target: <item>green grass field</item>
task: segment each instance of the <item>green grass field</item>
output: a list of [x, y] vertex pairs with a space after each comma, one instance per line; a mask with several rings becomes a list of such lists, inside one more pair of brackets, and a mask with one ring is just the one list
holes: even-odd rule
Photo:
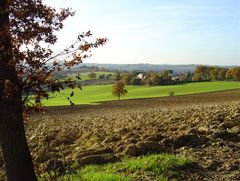
[[[150, 98], [168, 96], [168, 91], [174, 91], [176, 95], [183, 95], [199, 93], [219, 91], [235, 89], [240, 89], [240, 82], [199, 82], [197, 83], [188, 83], [179, 85], [167, 86], [155, 86], [151, 87], [143, 86], [126, 86], [128, 93], [126, 96], [122, 96], [121, 99]], [[74, 89], [74, 96], [70, 99], [76, 104], [93, 104], [97, 102], [115, 100], [117, 99], [111, 93], [112, 85], [95, 85], [93, 86], [84, 86], [82, 91], [79, 89]], [[67, 98], [70, 94], [72, 90], [70, 89], [66, 89], [60, 93], [52, 94], [50, 95], [50, 99], [43, 102], [47, 106], [52, 106], [69, 105]]]
[[[84, 167], [76, 172], [75, 174], [67, 174], [61, 177], [57, 177], [58, 180], [69, 181], [76, 181], [80, 180], [87, 181], [126, 181], [141, 180], [145, 179], [149, 180], [151, 178], [155, 180], [167, 181], [170, 177], [172, 181], [180, 177], [181, 173], [183, 173], [180, 168], [185, 168], [192, 163], [191, 159], [187, 158], [174, 156], [174, 155], [163, 154], [161, 155], [154, 155], [146, 156], [139, 158], [134, 158], [115, 163], [111, 163], [103, 165], [91, 165]], [[50, 178], [53, 178], [54, 174], [51, 175], [47, 174], [39, 178], [39, 180], [50, 180]]]

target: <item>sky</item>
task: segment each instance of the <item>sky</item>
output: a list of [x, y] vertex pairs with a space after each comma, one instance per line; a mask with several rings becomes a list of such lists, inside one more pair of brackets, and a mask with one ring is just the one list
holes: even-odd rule
[[46, 3], [57, 8], [65, 7], [69, 7], [76, 11], [75, 17], [71, 17], [64, 23], [65, 27], [58, 34], [59, 39], [54, 49], [62, 49], [67, 45], [74, 41], [79, 33], [90, 30], [97, 37], [107, 37], [109, 40], [106, 45], [93, 51], [93, 57], [84, 63], [104, 63], [131, 64], [140, 63], [163, 64], [196, 64], [219, 65], [240, 65], [240, 0], [45, 0]]

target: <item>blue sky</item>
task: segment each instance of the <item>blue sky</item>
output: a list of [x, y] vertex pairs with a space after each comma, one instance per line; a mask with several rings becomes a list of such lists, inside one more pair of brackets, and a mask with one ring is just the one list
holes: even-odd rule
[[200, 64], [223, 65], [240, 65], [240, 0], [100, 0], [46, 0], [47, 3], [57, 8], [64, 7], [71, 7], [76, 11], [76, 15], [68, 19], [65, 24], [65, 28], [59, 33], [59, 41], [55, 48], [59, 49], [70, 43], [77, 37], [78, 33], [90, 30], [98, 37], [107, 37], [109, 41], [106, 46], [93, 51], [94, 54], [92, 58], [85, 62], [106, 63], [142, 63], [165, 64]]

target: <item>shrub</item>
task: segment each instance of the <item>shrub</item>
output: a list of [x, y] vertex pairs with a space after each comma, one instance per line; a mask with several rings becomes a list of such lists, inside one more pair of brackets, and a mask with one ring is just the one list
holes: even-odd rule
[[92, 79], [96, 78], [96, 76], [97, 76], [95, 72], [92, 72], [88, 74], [88, 77]]
[[105, 75], [103, 74], [101, 75], [99, 75], [99, 79], [105, 79]]
[[169, 91], [168, 94], [170, 96], [174, 96], [175, 94], [175, 92], [173, 91]]

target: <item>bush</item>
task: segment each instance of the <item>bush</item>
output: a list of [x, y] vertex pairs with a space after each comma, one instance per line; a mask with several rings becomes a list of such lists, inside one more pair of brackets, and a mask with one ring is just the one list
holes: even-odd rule
[[96, 76], [97, 76], [95, 72], [92, 72], [88, 74], [88, 77], [92, 79], [96, 78]]
[[105, 75], [103, 74], [101, 75], [99, 75], [99, 79], [105, 79]]
[[112, 74], [108, 74], [104, 77], [107, 79], [112, 79], [113, 75]]
[[175, 92], [173, 91], [169, 91], [168, 94], [170, 96], [174, 96], [175, 94]]

